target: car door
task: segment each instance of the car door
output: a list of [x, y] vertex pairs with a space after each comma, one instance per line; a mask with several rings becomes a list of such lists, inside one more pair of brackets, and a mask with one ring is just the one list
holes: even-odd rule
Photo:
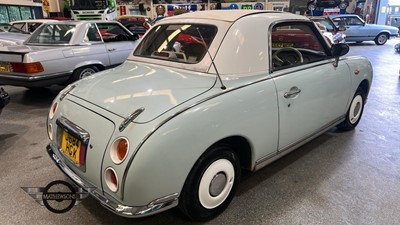
[[296, 23], [281, 23], [274, 26], [271, 33], [271, 60], [272, 76], [275, 83], [278, 98], [279, 112], [279, 140], [278, 149], [281, 151], [289, 148], [303, 141], [339, 120], [345, 114], [348, 100], [349, 100], [351, 79], [350, 81], [349, 68], [345, 62], [340, 62], [336, 68], [333, 64], [334, 60], [329, 51], [329, 48], [318, 31], [315, 26], [310, 23], [294, 22]]
[[105, 44], [109, 57], [111, 65], [117, 65], [122, 63], [126, 60], [129, 55], [133, 50], [137, 43], [137, 41], [130, 40], [131, 34], [126, 31], [119, 23], [96, 23], [99, 29]]

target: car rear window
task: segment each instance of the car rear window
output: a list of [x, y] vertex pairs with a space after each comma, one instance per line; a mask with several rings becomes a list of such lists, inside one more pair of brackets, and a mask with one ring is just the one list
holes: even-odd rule
[[208, 49], [217, 32], [217, 28], [211, 25], [189, 24], [172, 24], [168, 25], [159, 25], [150, 30], [143, 40], [134, 52], [134, 56], [139, 56], [184, 63], [197, 63], [201, 61], [207, 52]]
[[59, 24], [45, 24], [45, 25], [38, 28], [38, 32], [33, 33], [28, 41], [28, 45], [29, 43], [40, 44], [68, 44], [72, 36], [75, 31], [75, 25]]

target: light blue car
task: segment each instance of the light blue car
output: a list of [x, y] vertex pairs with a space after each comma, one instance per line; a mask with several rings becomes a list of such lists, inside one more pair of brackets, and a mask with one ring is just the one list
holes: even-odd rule
[[338, 26], [345, 26], [347, 30], [343, 33], [345, 33], [347, 42], [355, 42], [360, 43], [364, 41], [375, 41], [376, 45], [381, 45], [385, 44], [390, 37], [394, 37], [398, 36], [399, 29], [395, 27], [386, 25], [368, 24], [359, 17], [359, 16], [351, 14], [340, 14], [338, 15], [330, 15], [329, 18]]
[[49, 142], [47, 150], [52, 161], [76, 184], [86, 190], [105, 207], [118, 215], [128, 217], [144, 217], [176, 207], [189, 219], [202, 221], [211, 219], [223, 212], [232, 200], [240, 182], [241, 173], [247, 171], [255, 172], [333, 127], [343, 130], [352, 130], [360, 122], [371, 85], [373, 73], [372, 66], [367, 58], [359, 56], [344, 56], [350, 50], [347, 44], [341, 43], [329, 45], [314, 22], [303, 16], [290, 13], [258, 10], [209, 10], [182, 14], [161, 20], [148, 30], [135, 49], [120, 66], [84, 78], [66, 87], [54, 100], [48, 114], [47, 127]]

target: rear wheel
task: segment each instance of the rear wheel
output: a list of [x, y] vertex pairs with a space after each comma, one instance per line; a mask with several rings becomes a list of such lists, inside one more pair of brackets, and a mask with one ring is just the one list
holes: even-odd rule
[[365, 93], [362, 88], [358, 88], [352, 100], [349, 108], [347, 112], [345, 120], [337, 126], [339, 130], [346, 131], [351, 130], [355, 128], [358, 124], [362, 116], [363, 111], [366, 97], [365, 98]]
[[88, 67], [83, 67], [79, 68], [74, 71], [72, 76], [71, 78], [71, 82], [73, 82], [82, 79], [95, 73], [99, 71], [99, 69], [95, 66], [86, 66]]
[[388, 38], [388, 35], [383, 33], [379, 34], [375, 39], [376, 40], [374, 40], [377, 45], [383, 45], [387, 42]]
[[216, 216], [226, 209], [234, 196], [240, 177], [240, 164], [237, 156], [228, 146], [222, 145], [218, 145], [206, 152], [196, 163], [192, 169], [185, 183], [184, 187], [180, 196], [179, 207], [182, 212], [191, 219], [203, 221], [210, 219]]

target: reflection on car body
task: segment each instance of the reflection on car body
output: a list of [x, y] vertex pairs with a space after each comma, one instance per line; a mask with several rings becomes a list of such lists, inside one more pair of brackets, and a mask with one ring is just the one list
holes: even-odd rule
[[101, 70], [117, 66], [122, 63], [137, 44], [137, 35], [134, 35], [119, 23], [115, 21], [57, 21], [55, 22], [48, 22], [36, 30], [23, 45], [15, 46], [9, 46], [0, 48], [0, 64], [4, 69], [0, 71], [0, 84], [4, 84], [31, 87], [42, 87], [54, 84], [61, 84], [73, 82]]
[[[101, 72], [66, 87], [54, 100], [48, 114], [48, 134], [50, 141], [47, 150], [51, 158], [60, 169], [78, 185], [84, 188], [96, 187], [90, 194], [100, 201], [106, 208], [119, 215], [129, 217], [139, 217], [151, 215], [177, 206], [189, 218], [195, 220], [208, 220], [220, 214], [230, 203], [238, 186], [242, 170], [256, 171], [335, 126], [343, 130], [353, 130], [360, 121], [372, 81], [372, 67], [367, 58], [356, 56], [341, 57], [349, 51], [349, 46], [344, 43], [329, 45], [313, 22], [306, 17], [282, 12], [251, 10], [214, 10], [189, 13], [163, 19], [151, 28], [125, 62], [115, 69]], [[72, 154], [65, 150], [68, 140], [79, 141]]]

